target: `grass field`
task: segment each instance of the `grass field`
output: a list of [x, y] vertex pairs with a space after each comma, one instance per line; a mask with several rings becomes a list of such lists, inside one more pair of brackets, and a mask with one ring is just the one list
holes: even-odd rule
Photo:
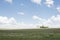
[[60, 40], [60, 29], [23, 29], [21, 30], [0, 30], [0, 40]]

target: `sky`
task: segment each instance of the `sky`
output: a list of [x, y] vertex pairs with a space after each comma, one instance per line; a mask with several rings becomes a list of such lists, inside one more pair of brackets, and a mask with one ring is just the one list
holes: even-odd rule
[[60, 0], [0, 0], [0, 29], [27, 29], [34, 28], [38, 28], [43, 25], [46, 26], [48, 26], [50, 28], [60, 28]]

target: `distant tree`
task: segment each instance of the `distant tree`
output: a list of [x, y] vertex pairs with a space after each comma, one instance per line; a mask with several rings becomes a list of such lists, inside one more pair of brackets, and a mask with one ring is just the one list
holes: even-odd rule
[[48, 26], [42, 26], [44, 25], [40, 26], [40, 28], [48, 28]]

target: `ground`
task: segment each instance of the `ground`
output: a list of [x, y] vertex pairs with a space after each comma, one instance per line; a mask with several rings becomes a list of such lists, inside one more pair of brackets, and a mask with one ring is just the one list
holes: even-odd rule
[[12, 30], [0, 30], [0, 40], [60, 40], [60, 29], [59, 28], [56, 28], [52, 29], [24, 29]]

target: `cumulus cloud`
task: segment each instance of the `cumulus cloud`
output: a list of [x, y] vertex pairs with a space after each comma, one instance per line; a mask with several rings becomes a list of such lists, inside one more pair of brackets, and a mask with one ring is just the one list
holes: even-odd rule
[[15, 26], [17, 22], [16, 21], [14, 17], [9, 18], [4, 16], [0, 16], [0, 29], [13, 29]]
[[12, 4], [13, 0], [4, 0], [7, 2], [11, 4]]
[[41, 0], [31, 0], [32, 2], [37, 4], [41, 4]]
[[27, 24], [23, 22], [17, 22], [15, 18], [14, 17], [8, 18], [9, 17], [0, 16], [0, 29], [29, 29], [38, 28], [40, 28], [36, 26], [40, 25], [38, 26], [44, 25], [45, 26], [49, 26], [49, 28], [60, 28], [60, 15], [56, 15], [58, 16], [53, 16], [48, 19], [44, 19], [40, 17], [36, 16], [31, 17], [35, 20], [39, 20], [38, 23], [34, 24]]
[[46, 21], [46, 20], [42, 18], [35, 15], [31, 17], [35, 20], [40, 20], [42, 23], [42, 21]]
[[26, 14], [23, 12], [19, 12], [17, 14], [24, 16], [22, 15]]
[[27, 24], [23, 22], [17, 22], [15, 18], [14, 17], [8, 18], [9, 17], [0, 16], [0, 29], [28, 29], [37, 28], [36, 25], [32, 24]]
[[60, 11], [60, 7], [58, 7], [56, 8], [59, 13]]
[[41, 18], [37, 16], [33, 15], [35, 16], [31, 17], [35, 20], [40, 20]]
[[[42, 17], [40, 21], [38, 21], [40, 26], [41, 25], [49, 26], [49, 28], [60, 28], [60, 15], [56, 15], [58, 16], [52, 16], [51, 18], [47, 19], [43, 19]], [[38, 20], [39, 20], [39, 19], [38, 18]]]
[[54, 1], [52, 0], [46, 0], [45, 4], [49, 7], [53, 6], [54, 5]]
[[60, 15], [56, 15], [58, 16], [53, 16], [48, 20], [47, 21], [51, 20], [49, 21], [51, 22], [47, 22], [50, 23], [50, 27], [53, 28], [60, 28]]
[[16, 21], [12, 16], [11, 18], [0, 16], [0, 24], [15, 24], [16, 22]]

